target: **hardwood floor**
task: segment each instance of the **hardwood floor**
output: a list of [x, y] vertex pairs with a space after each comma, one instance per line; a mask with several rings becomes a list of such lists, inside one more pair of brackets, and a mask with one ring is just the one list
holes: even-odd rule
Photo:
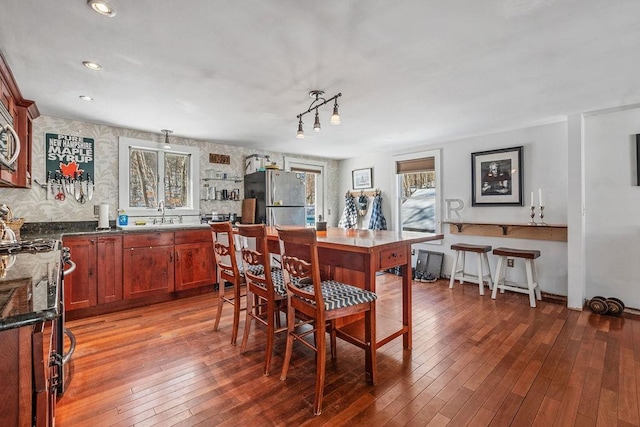
[[[77, 347], [70, 366], [73, 377], [66, 394], [58, 401], [56, 421], [58, 426], [280, 425], [473, 426], [495, 425], [640, 426], [640, 320], [632, 316], [617, 318], [567, 310], [563, 305], [544, 301], [530, 309], [526, 295], [506, 292], [495, 301], [478, 295], [477, 285], [466, 285], [448, 289], [448, 282], [413, 283], [414, 349], [405, 351], [399, 338], [379, 349], [377, 386], [366, 386], [364, 375], [364, 351], [338, 339], [338, 359], [327, 363], [324, 404], [321, 416], [313, 417], [314, 357], [310, 350], [296, 344], [287, 381], [279, 381], [285, 341], [283, 335], [277, 337], [271, 377], [262, 376], [264, 329], [254, 325], [246, 354], [240, 354], [240, 346], [230, 346], [231, 310], [226, 306], [218, 333], [212, 330], [216, 300], [215, 293], [67, 323], [77, 337]], [[389, 301], [399, 300], [399, 277], [387, 274], [378, 277], [378, 321], [382, 323], [385, 314], [399, 317], [400, 306]]]

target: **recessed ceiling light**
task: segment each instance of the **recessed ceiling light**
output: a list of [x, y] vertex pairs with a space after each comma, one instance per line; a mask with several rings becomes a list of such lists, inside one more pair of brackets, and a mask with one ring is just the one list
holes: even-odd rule
[[83, 61], [82, 64], [86, 67], [92, 70], [97, 71], [101, 70], [102, 68], [103, 67], [99, 64], [95, 62], [89, 61]]
[[115, 16], [115, 9], [108, 3], [104, 1], [100, 0], [88, 0], [87, 3], [94, 11], [108, 17], [112, 17]]
[[93, 99], [92, 97], [84, 95], [79, 96], [80, 99], [84, 101], [92, 101]]

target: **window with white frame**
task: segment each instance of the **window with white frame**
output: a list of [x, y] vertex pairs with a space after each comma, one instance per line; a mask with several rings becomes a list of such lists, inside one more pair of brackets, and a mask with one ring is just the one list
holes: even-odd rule
[[119, 142], [119, 208], [124, 210], [130, 215], [154, 215], [162, 201], [166, 209], [171, 209], [174, 214], [187, 215], [199, 214], [199, 188], [197, 184], [199, 177], [199, 170], [198, 149], [193, 147], [176, 145], [172, 144], [170, 148], [164, 148], [164, 144], [156, 142], [120, 137]]
[[439, 151], [431, 151], [399, 157], [395, 159], [395, 165], [397, 181], [397, 208], [398, 228], [404, 231], [413, 231], [434, 233], [440, 230], [439, 222], [440, 218], [439, 211], [440, 188], [438, 167], [439, 161]]

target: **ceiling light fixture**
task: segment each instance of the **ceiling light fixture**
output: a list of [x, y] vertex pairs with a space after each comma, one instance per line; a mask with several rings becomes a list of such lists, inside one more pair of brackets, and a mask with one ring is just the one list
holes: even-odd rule
[[99, 64], [95, 62], [89, 61], [83, 61], [82, 64], [87, 68], [94, 71], [98, 71], [102, 69], [102, 66]]
[[334, 101], [333, 113], [329, 122], [334, 125], [340, 124], [340, 118], [338, 108], [337, 98], [343, 95], [339, 93], [328, 99], [323, 98], [324, 91], [318, 90], [312, 90], [309, 94], [310, 97], [314, 98], [308, 109], [296, 116], [299, 120], [298, 129], [296, 137], [300, 139], [304, 139], [302, 116], [315, 110], [315, 114], [314, 131], [320, 132], [321, 128], [318, 109], [322, 106], [332, 101]]
[[173, 133], [173, 131], [172, 130], [164, 129], [160, 131], [165, 134], [164, 150], [165, 149], [171, 149], [171, 146], [169, 142], [169, 134]]
[[84, 95], [80, 95], [79, 98], [84, 101], [92, 101], [93, 99], [92, 97]]
[[100, 0], [88, 0], [87, 3], [94, 11], [104, 16], [111, 17], [115, 16], [115, 9], [108, 3], [104, 1]]

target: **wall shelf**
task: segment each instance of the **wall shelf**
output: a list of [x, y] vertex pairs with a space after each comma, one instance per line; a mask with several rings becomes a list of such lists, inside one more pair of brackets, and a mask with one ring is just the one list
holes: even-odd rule
[[470, 235], [494, 237], [516, 238], [538, 240], [567, 241], [567, 225], [559, 224], [535, 225], [531, 225], [523, 223], [517, 224], [469, 222], [461, 221], [444, 221], [445, 224], [449, 224], [449, 231], [451, 234]]
[[240, 178], [201, 178], [201, 181], [212, 181], [231, 182], [238, 183], [242, 182], [242, 179]]

